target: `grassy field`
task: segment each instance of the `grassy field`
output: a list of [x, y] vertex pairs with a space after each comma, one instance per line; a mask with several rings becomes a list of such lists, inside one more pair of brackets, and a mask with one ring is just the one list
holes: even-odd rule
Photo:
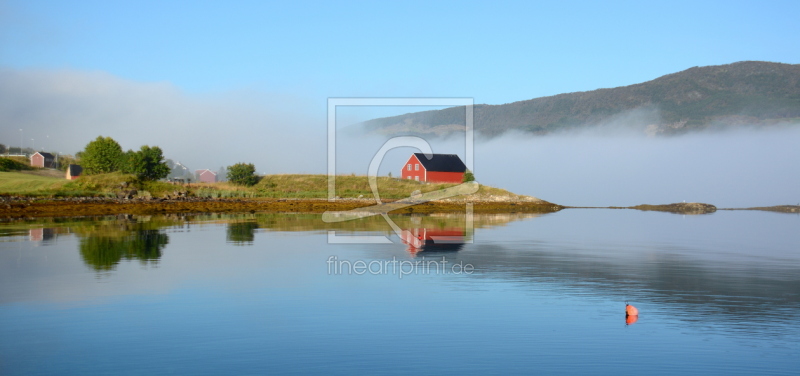
[[34, 195], [38, 196], [42, 195], [46, 196], [54, 194], [63, 188], [63, 186], [69, 182], [63, 178], [50, 177], [37, 174], [18, 172], [0, 172], [0, 193], [16, 195]]
[[[56, 197], [99, 196], [114, 197], [118, 192], [136, 189], [139, 196], [150, 197], [162, 197], [173, 195], [176, 191], [185, 192], [187, 196], [214, 198], [273, 198], [324, 199], [328, 197], [328, 175], [310, 175], [292, 174], [263, 176], [256, 185], [249, 187], [239, 186], [224, 182], [210, 183], [195, 183], [188, 185], [175, 185], [161, 181], [149, 182], [138, 182], [133, 175], [117, 173], [85, 176], [73, 181], [62, 179], [60, 172], [56, 175], [44, 170], [19, 172], [0, 172], [0, 194], [5, 194], [44, 197]], [[378, 177], [378, 189], [382, 199], [396, 199], [407, 198], [414, 192], [426, 193], [446, 189], [457, 184], [424, 183], [415, 181], [385, 177]], [[367, 176], [336, 176], [336, 195], [341, 198], [356, 198], [370, 199], [374, 198]], [[485, 186], [481, 186], [478, 192], [465, 199], [484, 201], [498, 199], [512, 201], [530, 201], [536, 199], [528, 196], [519, 196], [501, 189]]]
[[[281, 174], [263, 176], [257, 184], [251, 187], [244, 187], [222, 182], [212, 183], [200, 183], [192, 184], [192, 192], [198, 197], [242, 197], [255, 198], [259, 197], [274, 198], [328, 198], [328, 175]], [[380, 197], [384, 199], [398, 199], [410, 197], [411, 193], [418, 190], [423, 193], [446, 189], [457, 185], [449, 183], [425, 183], [412, 180], [383, 177], [378, 177], [377, 182]], [[374, 198], [367, 176], [340, 175], [336, 177], [336, 196], [343, 198], [361, 198], [370, 199]], [[527, 196], [519, 196], [502, 189], [485, 186], [481, 186], [474, 198], [503, 197], [513, 199], [525, 199]]]

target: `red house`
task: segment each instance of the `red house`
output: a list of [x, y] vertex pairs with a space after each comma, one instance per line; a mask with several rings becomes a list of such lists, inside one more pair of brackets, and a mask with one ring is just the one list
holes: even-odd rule
[[81, 165], [69, 164], [67, 169], [66, 172], [66, 179], [70, 180], [74, 180], [78, 178], [82, 173], [82, 169]]
[[432, 154], [432, 158], [428, 159], [424, 153], [415, 153], [408, 159], [401, 172], [402, 179], [411, 179], [426, 182], [461, 183], [466, 170], [466, 166], [458, 156], [454, 154]]
[[53, 168], [54, 166], [55, 157], [52, 154], [44, 152], [36, 152], [30, 157], [31, 161], [31, 166], [40, 167]]
[[201, 170], [196, 170], [195, 173], [197, 177], [197, 181], [200, 182], [206, 182], [211, 183], [216, 182], [217, 174], [214, 172], [208, 169], [205, 169]]

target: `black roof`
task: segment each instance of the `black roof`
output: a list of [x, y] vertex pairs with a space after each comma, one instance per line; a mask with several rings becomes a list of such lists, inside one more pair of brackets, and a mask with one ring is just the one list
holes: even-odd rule
[[49, 159], [53, 159], [54, 157], [51, 153], [43, 152], [36, 152], [39, 154], [43, 156], [44, 158]]
[[466, 172], [466, 166], [456, 154], [432, 154], [432, 158], [429, 160], [424, 153], [414, 153], [414, 154], [427, 171], [446, 172]]
[[79, 176], [82, 172], [82, 168], [80, 165], [70, 164], [68, 167], [70, 176]]

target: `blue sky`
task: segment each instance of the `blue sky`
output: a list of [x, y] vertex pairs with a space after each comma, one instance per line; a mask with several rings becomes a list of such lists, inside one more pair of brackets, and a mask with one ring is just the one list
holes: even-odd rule
[[227, 2], [98, 1], [5, 1], [0, 7], [1, 66], [16, 69], [63, 69], [104, 72], [135, 82], [167, 82], [188, 93], [204, 94], [246, 89], [296, 96], [316, 101], [332, 96], [437, 96], [474, 97], [477, 103], [499, 104], [546, 95], [634, 84], [694, 66], [723, 64], [744, 60], [762, 60], [789, 63], [800, 63], [800, 23], [796, 22], [800, 6], [797, 1], [735, 2], [664, 2], [648, 5], [638, 2], [468, 2], [300, 2], [233, 1]]

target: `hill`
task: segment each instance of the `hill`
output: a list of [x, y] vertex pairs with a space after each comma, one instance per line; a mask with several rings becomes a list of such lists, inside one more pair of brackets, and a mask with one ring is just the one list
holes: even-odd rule
[[[497, 135], [509, 130], [519, 130], [539, 134], [608, 123], [622, 122], [651, 134], [673, 134], [719, 126], [723, 127], [746, 124], [765, 125], [785, 121], [800, 123], [800, 65], [752, 61], [746, 61], [726, 65], [695, 67], [638, 84], [614, 88], [563, 94], [500, 105], [474, 105], [475, 130], [485, 135]], [[464, 107], [453, 107], [446, 109], [420, 112], [371, 120], [360, 124], [365, 131], [389, 134], [435, 134], [440, 135], [462, 130], [465, 123]]]

